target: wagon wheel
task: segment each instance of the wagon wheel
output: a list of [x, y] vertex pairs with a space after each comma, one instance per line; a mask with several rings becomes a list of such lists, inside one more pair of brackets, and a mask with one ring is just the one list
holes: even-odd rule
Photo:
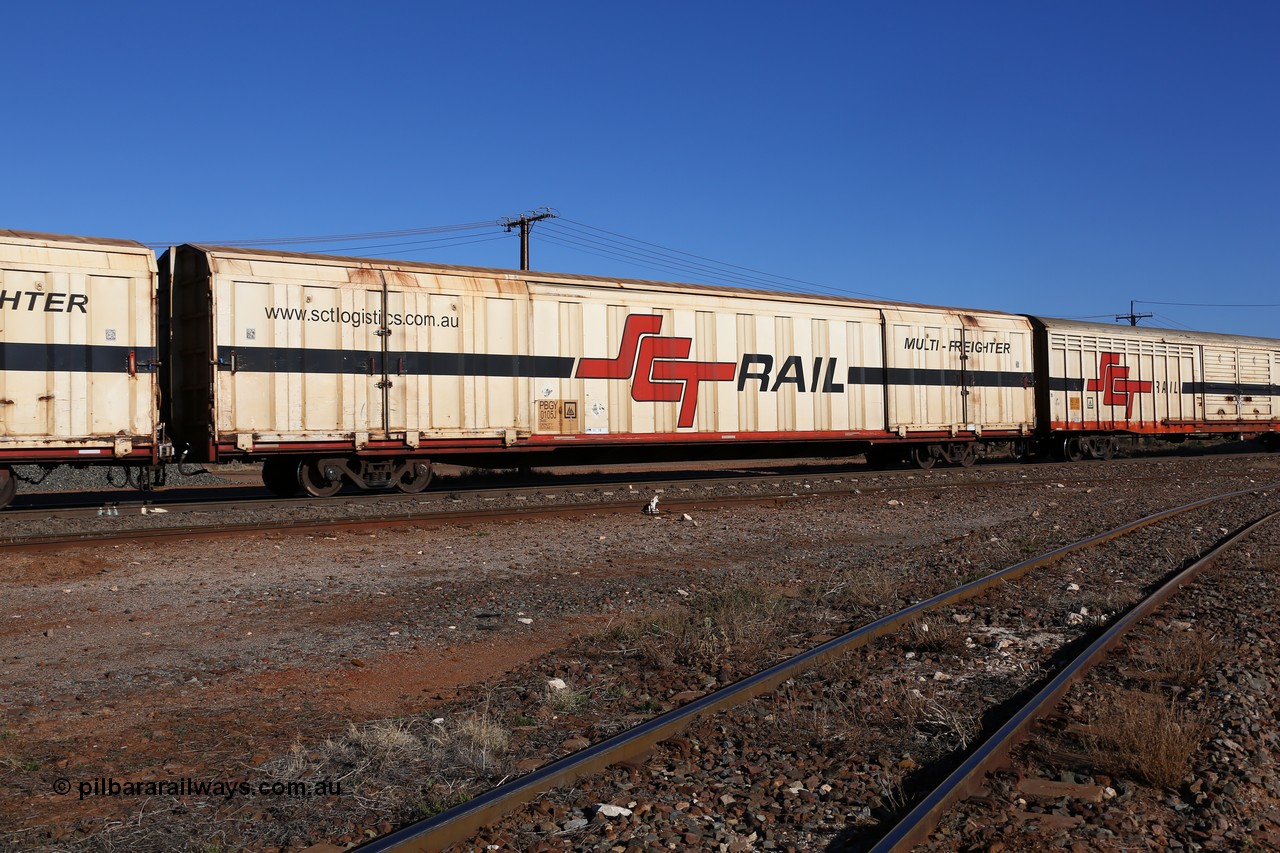
[[970, 442], [964, 442], [953, 446], [952, 458], [955, 463], [965, 468], [972, 467], [976, 461], [976, 449], [974, 443]]
[[339, 471], [334, 479], [329, 479], [324, 466], [317, 460], [309, 460], [301, 463], [298, 467], [298, 481], [303, 490], [309, 495], [316, 497], [329, 497], [340, 491], [343, 485], [343, 477]]
[[420, 461], [409, 464], [394, 484], [397, 489], [405, 493], [418, 493], [422, 491], [429, 485], [433, 478], [433, 469], [429, 461]]
[[14, 499], [17, 490], [16, 479], [9, 468], [0, 468], [0, 509], [6, 506]]
[[278, 497], [287, 498], [296, 496], [299, 492], [298, 467], [297, 462], [279, 458], [269, 458], [263, 462], [262, 476], [263, 482], [267, 489]]
[[930, 445], [913, 445], [910, 451], [910, 458], [912, 463], [921, 469], [931, 469], [937, 461], [937, 457], [934, 453], [934, 446]]
[[1074, 462], [1078, 462], [1083, 460], [1085, 453], [1081, 440], [1077, 437], [1067, 437], [1062, 440], [1061, 456], [1065, 461]]
[[1110, 460], [1114, 457], [1116, 450], [1116, 439], [1108, 437], [1104, 437], [1095, 440], [1094, 455], [1101, 460]]

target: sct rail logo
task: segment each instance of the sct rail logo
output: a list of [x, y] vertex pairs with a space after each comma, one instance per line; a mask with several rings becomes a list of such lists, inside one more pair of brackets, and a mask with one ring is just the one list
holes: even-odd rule
[[1146, 392], [1152, 390], [1153, 385], [1152, 381], [1127, 379], [1130, 369], [1122, 364], [1122, 354], [1105, 352], [1099, 355], [1099, 378], [1089, 380], [1086, 386], [1086, 391], [1103, 391], [1102, 404], [1109, 406], [1125, 406], [1127, 420], [1131, 417], [1134, 398], [1134, 393]]
[[734, 379], [736, 364], [732, 362], [699, 362], [687, 360], [692, 347], [692, 338], [659, 336], [664, 317], [658, 315], [629, 315], [626, 319], [617, 357], [613, 358], [583, 358], [579, 360], [575, 376], [584, 379], [631, 379], [631, 397], [638, 402], [679, 402], [678, 428], [693, 428], [700, 382], [708, 381], [729, 381]]

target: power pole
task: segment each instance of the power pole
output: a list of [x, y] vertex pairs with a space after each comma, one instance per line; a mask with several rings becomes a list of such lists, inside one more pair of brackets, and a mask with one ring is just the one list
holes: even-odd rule
[[1143, 314], [1136, 314], [1134, 310], [1135, 300], [1131, 300], [1130, 307], [1130, 311], [1128, 314], [1114, 315], [1117, 322], [1126, 318], [1131, 326], [1136, 326], [1139, 319], [1153, 317], [1154, 315], [1149, 313]]
[[507, 217], [502, 223], [508, 233], [518, 226], [520, 230], [521, 247], [520, 252], [520, 270], [529, 270], [529, 233], [533, 223], [550, 218], [554, 218], [558, 215], [549, 208], [544, 208], [540, 211], [531, 211], [518, 217]]

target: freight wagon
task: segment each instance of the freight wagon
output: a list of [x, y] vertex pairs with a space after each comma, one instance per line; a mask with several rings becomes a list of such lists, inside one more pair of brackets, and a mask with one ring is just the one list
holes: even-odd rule
[[1265, 445], [1275, 450], [1280, 422], [1280, 340], [1031, 317], [1035, 330], [1037, 414], [1041, 448], [1072, 462], [1088, 456], [1106, 459], [1114, 453], [1118, 435], [1150, 435], [1170, 440], [1221, 435], [1262, 435]]
[[498, 465], [863, 452], [880, 443], [913, 449], [921, 465], [942, 458], [971, 465], [974, 440], [1030, 438], [1034, 427], [1032, 329], [1026, 318], [1008, 314], [697, 286], [183, 245], [160, 258], [161, 317], [171, 316], [167, 419], [171, 436], [197, 462], [264, 459], [264, 480], [276, 493], [330, 494], [349, 481], [363, 487], [418, 491], [430, 481], [430, 460]]
[[154, 299], [157, 263], [151, 251], [136, 242], [0, 230], [0, 508], [8, 504], [17, 490], [13, 465], [116, 463], [142, 470], [161, 461], [167, 451], [157, 414], [158, 373]]
[[125, 464], [138, 486], [160, 481], [175, 448], [194, 462], [262, 461], [264, 482], [276, 494], [332, 495], [345, 485], [416, 492], [429, 485], [434, 461], [498, 467], [659, 460], [865, 454], [871, 463], [972, 464], [981, 445], [1008, 442], [1025, 454], [1109, 458], [1119, 436], [1259, 435], [1274, 449], [1280, 424], [1280, 341], [1070, 321], [985, 311], [667, 283], [187, 245], [172, 248], [157, 261], [144, 246], [131, 242], [0, 231], [0, 507], [15, 491], [14, 464]]

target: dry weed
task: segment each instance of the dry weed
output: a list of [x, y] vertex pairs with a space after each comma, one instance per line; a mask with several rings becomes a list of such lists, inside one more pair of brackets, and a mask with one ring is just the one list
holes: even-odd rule
[[590, 697], [590, 692], [577, 687], [571, 682], [566, 682], [565, 686], [557, 689], [549, 684], [545, 687], [544, 703], [553, 714], [567, 714], [580, 710], [586, 706]]
[[780, 720], [788, 729], [808, 733], [825, 742], [854, 738], [865, 722], [862, 703], [835, 696], [823, 696], [807, 701], [800, 701], [793, 697], [780, 695], [777, 714]]
[[919, 689], [899, 684], [894, 684], [887, 687], [878, 705], [873, 710], [877, 723], [883, 727], [891, 726], [903, 730], [914, 730], [921, 717], [923, 695]]
[[1127, 611], [1143, 598], [1140, 589], [1128, 586], [1112, 586], [1103, 588], [1087, 589], [1073, 594], [1072, 602], [1077, 612], [1087, 608], [1091, 624], [1100, 625], [1109, 623], [1113, 616]]
[[432, 739], [453, 758], [466, 766], [481, 772], [489, 772], [495, 769], [505, 754], [509, 745], [510, 733], [506, 728], [487, 714], [475, 713], [462, 718], [452, 725], [439, 725]]
[[[981, 729], [981, 719], [973, 713], [950, 706], [944, 698], [913, 686], [897, 685], [886, 690], [878, 706], [873, 709], [875, 725], [913, 732], [920, 741], [940, 740], [948, 749], [964, 749], [970, 744]], [[953, 701], [961, 701], [961, 697], [953, 697]]]
[[870, 610], [875, 612], [888, 605], [896, 603], [898, 598], [899, 577], [890, 570], [877, 567], [862, 567], [849, 574], [843, 585], [833, 589], [829, 595], [830, 604], [838, 609], [845, 610]]
[[903, 809], [909, 801], [906, 791], [905, 781], [907, 774], [906, 766], [913, 766], [904, 762], [890, 763], [883, 767], [881, 774], [877, 774], [874, 782], [879, 796], [884, 806], [891, 812]]
[[785, 630], [789, 604], [783, 596], [755, 587], [741, 587], [692, 600], [688, 605], [663, 612], [647, 619], [612, 627], [602, 642], [638, 656], [645, 666], [659, 671], [676, 665], [711, 668], [730, 661], [749, 665], [758, 663], [768, 655]]
[[908, 648], [916, 651], [936, 654], [965, 655], [969, 649], [966, 640], [968, 636], [968, 631], [958, 624], [941, 617], [921, 618], [910, 624], [905, 632], [904, 645]]
[[1197, 631], [1176, 631], [1169, 629], [1150, 641], [1136, 657], [1156, 671], [1161, 678], [1183, 687], [1193, 687], [1207, 675], [1221, 657], [1225, 648], [1221, 640], [1216, 637]]
[[1098, 766], [1137, 776], [1158, 787], [1175, 788], [1188, 771], [1192, 756], [1208, 735], [1209, 727], [1202, 712], [1177, 704], [1173, 699], [1145, 691], [1125, 691], [1104, 705], [1093, 720], [1089, 739], [1090, 759]]

